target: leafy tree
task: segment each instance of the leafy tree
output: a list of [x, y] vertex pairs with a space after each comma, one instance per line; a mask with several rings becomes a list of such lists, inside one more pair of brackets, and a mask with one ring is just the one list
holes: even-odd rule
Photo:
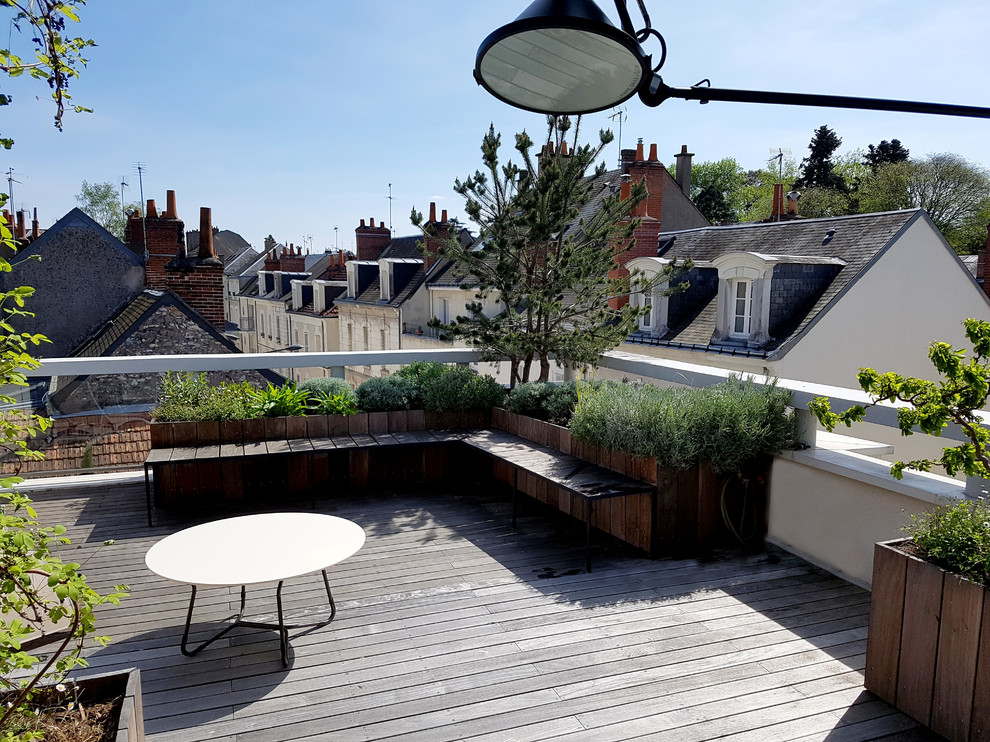
[[859, 208], [862, 213], [909, 208], [924, 208], [934, 223], [957, 252], [972, 252], [983, 244], [986, 237], [985, 228], [987, 215], [990, 211], [990, 172], [953, 153], [930, 154], [921, 161], [903, 161], [882, 165], [862, 181], [859, 188]]
[[[616, 245], [630, 248], [639, 219], [625, 219], [647, 195], [644, 183], [631, 184], [630, 198], [622, 199], [619, 193], [607, 193], [594, 211], [580, 217], [581, 211], [602, 188], [597, 178], [606, 170], [602, 163], [590, 178], [585, 176], [612, 138], [611, 131], [600, 131], [598, 145], [579, 144], [580, 119], [549, 117], [545, 152], [538, 158], [532, 154], [533, 141], [526, 132], [515, 135], [515, 149], [522, 161], [520, 165], [500, 159], [501, 136], [491, 127], [482, 142], [483, 169], [463, 180], [455, 180], [455, 191], [465, 198], [465, 211], [480, 228], [479, 243], [465, 247], [455, 239], [443, 240], [437, 252], [473, 278], [477, 293], [466, 314], [445, 325], [435, 320], [431, 325], [484, 350], [488, 360], [509, 357], [512, 383], [531, 380], [534, 363], [539, 369], [538, 380], [548, 380], [552, 357], [570, 364], [595, 364], [602, 352], [619, 344], [633, 329], [645, 310], [628, 303], [618, 310], [609, 306], [609, 300], [629, 295], [632, 281], [643, 281], [641, 276], [616, 277], [609, 272], [616, 266]], [[498, 299], [503, 310], [491, 318], [483, 314], [483, 302], [488, 297]], [[440, 237], [414, 208], [411, 219], [430, 237]], [[637, 286], [649, 290], [676, 272], [669, 267], [665, 273]], [[569, 134], [572, 139], [569, 153], [565, 146]]]
[[800, 190], [811, 188], [826, 188], [836, 190], [845, 190], [845, 183], [841, 176], [834, 172], [835, 165], [831, 159], [842, 142], [841, 138], [825, 124], [814, 131], [809, 147], [809, 156], [802, 160], [801, 167], [801, 177], [794, 183], [794, 187]]
[[[119, 239], [123, 240], [124, 236], [125, 217], [121, 207], [117, 186], [112, 182], [96, 183], [82, 182], [81, 193], [76, 195], [76, 200], [82, 210]], [[125, 210], [140, 208], [135, 202], [125, 205]]]
[[[94, 608], [106, 602], [117, 603], [127, 587], [117, 586], [103, 597], [88, 587], [78, 563], [64, 562], [54, 553], [56, 544], [68, 544], [63, 526], [46, 527], [38, 521], [29, 499], [13, 489], [24, 479], [17, 475], [0, 477], [0, 584], [0, 688], [4, 689], [6, 702], [0, 712], [0, 737], [11, 742], [38, 738], [34, 732], [8, 728], [7, 718], [25, 711], [32, 713], [30, 695], [40, 681], [60, 679], [73, 667], [87, 665], [81, 653], [84, 639], [94, 630]], [[81, 0], [71, 2], [0, 0], [0, 5], [15, 10], [14, 27], [30, 26], [37, 62], [26, 63], [8, 49], [0, 49], [0, 70], [12, 78], [27, 73], [48, 83], [56, 106], [55, 125], [61, 131], [69, 79], [78, 76], [78, 66], [86, 63], [80, 53], [93, 41], [64, 37], [65, 19], [76, 21]], [[46, 341], [43, 336], [15, 332], [16, 319], [29, 314], [24, 303], [35, 291], [28, 286], [0, 293], [0, 386], [28, 385], [23, 371], [41, 365], [30, 353], [31, 347]], [[16, 407], [13, 397], [0, 395], [5, 411], [0, 418], [0, 448], [24, 458], [41, 458], [41, 454], [28, 448], [28, 439], [51, 426], [49, 420]], [[28, 652], [24, 643], [37, 635], [39, 622], [46, 619], [53, 622], [69, 621], [69, 636], [43, 659]], [[10, 255], [18, 247], [4, 219], [0, 215], [0, 240]], [[0, 257], [0, 271], [10, 271], [12, 267], [7, 259]], [[13, 144], [11, 138], [1, 138], [0, 146], [8, 150]], [[10, 96], [0, 93], [0, 106], [11, 104]], [[0, 194], [0, 206], [6, 203], [7, 194]], [[95, 637], [96, 641], [106, 643], [106, 637]], [[76, 105], [75, 111], [88, 110]]]
[[782, 161], [782, 169], [775, 160], [765, 169], [746, 172], [746, 182], [739, 190], [736, 197], [739, 205], [737, 211], [741, 222], [765, 220], [772, 215], [774, 185], [781, 181], [785, 191], [790, 191], [797, 176], [797, 166], [793, 159], [787, 158]]
[[809, 218], [822, 218], [846, 215], [850, 213], [851, 199], [849, 194], [841, 190], [826, 188], [811, 188], [802, 192], [800, 200], [800, 214]]
[[860, 387], [872, 397], [869, 405], [856, 405], [841, 413], [832, 413], [828, 398], [817, 398], [810, 405], [811, 411], [828, 431], [832, 431], [839, 423], [849, 426], [864, 419], [867, 409], [883, 402], [904, 401], [908, 406], [897, 409], [898, 425], [904, 435], [911, 435], [917, 431], [937, 437], [950, 423], [961, 427], [970, 442], [944, 448], [938, 460], [923, 459], [906, 462], [896, 462], [891, 469], [891, 475], [900, 480], [905, 469], [928, 471], [934, 466], [941, 466], [951, 476], [961, 471], [968, 475], [990, 478], [990, 429], [984, 426], [977, 413], [985, 407], [990, 389], [990, 322], [968, 318], [964, 323], [967, 337], [973, 345], [973, 356], [967, 359], [965, 351], [953, 349], [947, 342], [932, 342], [928, 354], [940, 377], [938, 382], [902, 376], [893, 372], [879, 373], [871, 368], [860, 368], [858, 376]]
[[[86, 0], [71, 0], [65, 3], [52, 0], [0, 0], [0, 6], [5, 6], [16, 11], [11, 23], [19, 32], [30, 27], [37, 61], [27, 63], [9, 49], [0, 49], [0, 70], [10, 77], [17, 77], [26, 73], [37, 79], [45, 80], [52, 92], [51, 96], [56, 106], [54, 125], [61, 131], [65, 107], [71, 98], [68, 92], [69, 80], [79, 77], [79, 68], [88, 62], [82, 55], [86, 48], [95, 46], [94, 40], [65, 36], [66, 20], [78, 22], [78, 10]], [[12, 138], [0, 138], [0, 146], [9, 150], [13, 144]], [[12, 99], [9, 95], [0, 93], [0, 106], [10, 105]], [[74, 112], [91, 112], [89, 108], [73, 104]]]
[[868, 150], [863, 157], [863, 161], [874, 173], [880, 167], [886, 164], [908, 161], [910, 152], [902, 146], [901, 142], [897, 139], [893, 139], [889, 142], [883, 139], [876, 147], [872, 144], [868, 145]]
[[691, 176], [691, 190], [690, 197], [697, 207], [712, 224], [732, 223], [737, 221], [742, 204], [739, 191], [746, 183], [746, 173], [734, 158], [724, 158], [720, 160], [700, 162], [692, 167]]

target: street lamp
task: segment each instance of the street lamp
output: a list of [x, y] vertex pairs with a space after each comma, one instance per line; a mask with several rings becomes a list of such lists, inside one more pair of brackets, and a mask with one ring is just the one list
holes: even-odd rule
[[[611, 108], [637, 94], [645, 105], [654, 107], [671, 97], [702, 102], [725, 101], [860, 109], [990, 118], [990, 108], [898, 100], [714, 88], [705, 80], [691, 87], [673, 87], [666, 84], [658, 73], [666, 59], [666, 46], [662, 36], [652, 26], [643, 0], [636, 0], [646, 25], [635, 31], [627, 7], [627, 0], [614, 0], [622, 28], [616, 28], [592, 0], [535, 0], [516, 20], [496, 30], [485, 39], [479, 48], [474, 72], [475, 80], [498, 99], [522, 109], [552, 115], [591, 113]], [[652, 36], [661, 44], [660, 58], [656, 64], [640, 45]]]

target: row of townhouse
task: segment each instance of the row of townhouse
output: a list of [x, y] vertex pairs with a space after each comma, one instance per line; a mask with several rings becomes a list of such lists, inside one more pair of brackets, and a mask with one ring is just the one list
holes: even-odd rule
[[[622, 153], [622, 167], [597, 177], [594, 197], [580, 216], [586, 219], [609, 193], [622, 192], [625, 182], [645, 180], [650, 194], [633, 215], [641, 219], [634, 249], [618, 255], [620, 270], [659, 271], [670, 259], [692, 259], [688, 291], [668, 297], [634, 291], [628, 299], [651, 309], [620, 349], [636, 354], [845, 387], [854, 386], [858, 367], [867, 366], [925, 377], [933, 376], [925, 349], [934, 338], [965, 347], [962, 319], [973, 317], [990, 320], [986, 253], [964, 260], [954, 253], [924, 211], [913, 210], [809, 220], [798, 215], [798, 194], [775, 193], [773, 215], [765, 222], [711, 227], [689, 200], [691, 157], [685, 146], [677, 157], [677, 178], [672, 177], [657, 157], [655, 144], [646, 157], [642, 145]], [[240, 348], [259, 352], [297, 345], [310, 350], [386, 350], [442, 347], [443, 343], [427, 325], [433, 317], [445, 321], [461, 313], [474, 297], [469, 278], [436, 253], [429, 240], [419, 235], [394, 238], [385, 225], [362, 221], [355, 231], [355, 259], [320, 257], [308, 268], [291, 247], [280, 256], [269, 252], [246, 279], [238, 298], [243, 316], [257, 321], [241, 325]], [[354, 385], [392, 369], [367, 366], [347, 369], [347, 379]], [[431, 204], [429, 222], [440, 233], [453, 227]], [[916, 437], [898, 442], [901, 457], [914, 443]], [[503, 309], [493, 297], [486, 310], [495, 314]], [[876, 429], [876, 440], [883, 440], [887, 433]], [[457, 239], [473, 239], [465, 229]], [[301, 374], [326, 374], [319, 368]]]

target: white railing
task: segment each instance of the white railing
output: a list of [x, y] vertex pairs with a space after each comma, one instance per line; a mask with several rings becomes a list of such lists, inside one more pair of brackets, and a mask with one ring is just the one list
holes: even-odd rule
[[[274, 352], [270, 353], [135, 356], [85, 358], [44, 358], [40, 367], [25, 374], [30, 378], [136, 373], [163, 373], [167, 371], [218, 371], [305, 368], [328, 368], [334, 376], [344, 377], [344, 367], [398, 365], [421, 361], [465, 364], [482, 361], [482, 352], [468, 348], [327, 352]], [[722, 382], [732, 376], [740, 376], [740, 371], [643, 356], [621, 351], [610, 351], [601, 357], [599, 366], [619, 372], [687, 386], [704, 387]], [[807, 410], [808, 402], [822, 395], [832, 400], [834, 409], [843, 409], [851, 405], [869, 403], [869, 397], [860, 390], [745, 373], [744, 377], [760, 384], [776, 383], [777, 387], [791, 392], [793, 406], [804, 419], [801, 424], [806, 442], [813, 444], [814, 425]], [[907, 405], [895, 403], [878, 405], [867, 410], [867, 421], [887, 427], [897, 428], [897, 409]], [[943, 438], [960, 441], [966, 438], [958, 428], [951, 426], [943, 431]], [[990, 425], [990, 413], [979, 413], [985, 424]]]

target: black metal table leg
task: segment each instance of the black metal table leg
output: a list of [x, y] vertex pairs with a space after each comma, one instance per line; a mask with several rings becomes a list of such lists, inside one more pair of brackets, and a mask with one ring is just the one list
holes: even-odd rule
[[288, 633], [289, 629], [316, 627], [328, 624], [335, 618], [336, 608], [326, 570], [321, 570], [331, 611], [329, 618], [316, 622], [300, 624], [285, 624], [282, 600], [283, 581], [279, 581], [276, 593], [277, 615], [277, 623], [247, 621], [243, 620], [246, 603], [246, 586], [241, 586], [239, 612], [230, 619], [229, 625], [215, 635], [193, 648], [188, 648], [188, 638], [197, 592], [197, 586], [191, 586], [191, 597], [180, 647], [182, 654], [186, 656], [194, 656], [211, 644], [224, 636], [234, 628], [239, 627], [273, 630], [279, 634], [280, 653], [283, 667], [288, 667]]

